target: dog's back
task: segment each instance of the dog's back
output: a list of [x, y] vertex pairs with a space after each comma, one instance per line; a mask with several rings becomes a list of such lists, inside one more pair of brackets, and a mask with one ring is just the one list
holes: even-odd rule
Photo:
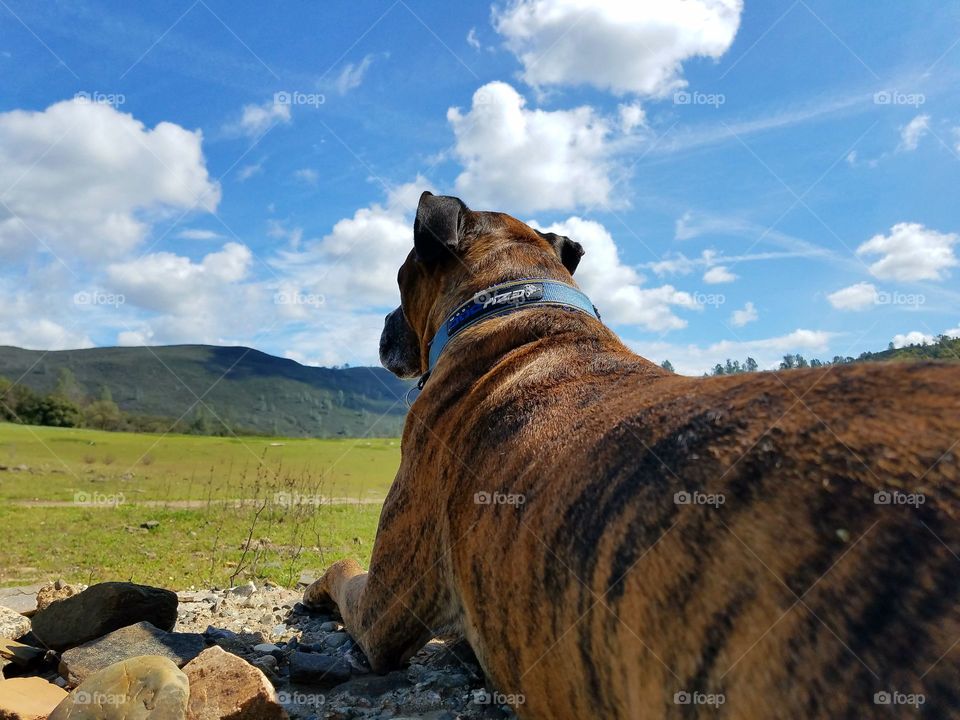
[[[960, 365], [864, 365], [705, 379], [675, 377], [632, 355], [591, 351], [553, 363], [546, 357], [474, 389], [456, 405], [470, 424], [434, 423], [442, 435], [483, 438], [464, 456], [439, 469], [454, 492], [447, 498], [453, 543], [451, 567], [461, 594], [463, 627], [495, 682], [507, 693], [521, 694], [539, 718], [728, 717], [732, 718], [959, 717], [960, 553], [957, 444], [960, 439]], [[490, 504], [464, 502], [478, 492]]]

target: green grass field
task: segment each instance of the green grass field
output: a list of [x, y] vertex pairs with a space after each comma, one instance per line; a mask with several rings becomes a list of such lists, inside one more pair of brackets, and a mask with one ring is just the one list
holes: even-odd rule
[[[59, 578], [86, 583], [108, 580], [130, 580], [169, 587], [220, 586], [258, 578], [292, 586], [303, 569], [318, 570], [347, 555], [368, 561], [383, 499], [399, 464], [399, 440], [321, 440], [142, 435], [0, 424], [0, 473], [0, 585], [19, 585]], [[160, 523], [150, 531], [139, 527], [150, 520]]]

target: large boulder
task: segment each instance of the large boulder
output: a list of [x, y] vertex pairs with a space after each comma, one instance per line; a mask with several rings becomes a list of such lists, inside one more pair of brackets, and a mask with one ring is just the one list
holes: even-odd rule
[[55, 708], [48, 720], [185, 720], [190, 691], [187, 677], [168, 658], [147, 656], [131, 658], [113, 665], [89, 677]]
[[31, 628], [31, 623], [30, 619], [19, 613], [4, 606], [0, 606], [0, 638], [16, 640], [30, 632]]
[[67, 695], [65, 691], [41, 678], [31, 677], [0, 680], [0, 720], [45, 720], [53, 710]]
[[38, 593], [42, 586], [38, 585], [34, 585], [0, 589], [0, 605], [16, 611], [29, 617], [35, 613], [37, 609], [37, 599]]
[[192, 633], [169, 633], [155, 627], [146, 621], [114, 631], [105, 636], [66, 651], [62, 654], [59, 669], [60, 675], [66, 679], [70, 685], [78, 685], [91, 675], [119, 662], [138, 656], [154, 656], [166, 658], [181, 667], [198, 656], [207, 646], [203, 635]]
[[129, 583], [109, 582], [94, 585], [80, 593], [56, 602], [37, 612], [33, 619], [33, 631], [36, 637], [48, 647], [57, 650], [72, 648], [116, 630], [143, 621], [148, 622], [163, 630], [171, 630], [176, 622], [178, 601], [175, 593], [167, 590]]
[[288, 715], [278, 701], [274, 688], [264, 674], [240, 658], [216, 646], [206, 650], [182, 669], [189, 679], [190, 693], [187, 720], [220, 720], [225, 717], [234, 720], [287, 720]]

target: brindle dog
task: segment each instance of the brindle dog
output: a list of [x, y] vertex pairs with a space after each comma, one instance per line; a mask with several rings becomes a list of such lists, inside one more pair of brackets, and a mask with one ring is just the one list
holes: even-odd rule
[[[674, 375], [629, 351], [609, 328], [588, 314], [537, 304], [479, 323], [452, 339], [411, 410], [402, 439], [402, 462], [382, 513], [369, 573], [350, 560], [335, 564], [304, 595], [308, 605], [335, 605], [377, 673], [397, 668], [437, 633], [453, 628], [465, 636], [497, 690], [514, 697], [519, 717], [552, 720], [667, 718], [960, 718], [960, 539], [957, 456], [960, 438], [960, 364], [870, 364], [700, 379]], [[451, 312], [489, 286], [516, 279], [549, 278], [569, 284], [583, 249], [565, 236], [545, 235], [506, 214], [470, 211], [459, 199], [424, 194], [417, 212], [413, 250], [398, 273], [403, 306], [388, 316], [380, 349], [385, 366], [404, 377], [427, 371], [429, 342]]]

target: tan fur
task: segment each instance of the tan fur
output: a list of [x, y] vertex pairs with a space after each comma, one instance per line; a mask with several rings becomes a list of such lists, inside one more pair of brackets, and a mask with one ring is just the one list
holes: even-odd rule
[[[960, 438], [960, 365], [867, 365], [701, 379], [674, 376], [629, 351], [612, 332], [590, 316], [546, 308], [525, 310], [479, 324], [453, 341], [409, 414], [403, 438], [401, 467], [384, 506], [369, 574], [352, 561], [335, 564], [304, 596], [309, 605], [335, 604], [377, 672], [392, 670], [443, 628], [456, 628], [468, 638], [488, 676], [501, 692], [522, 697], [515, 711], [525, 720], [676, 718], [959, 718], [960, 540], [957, 455]], [[427, 343], [448, 313], [472, 294], [502, 280], [535, 276], [573, 281], [546, 243], [525, 224], [502, 214], [469, 213], [457, 261], [426, 268], [412, 253], [399, 274], [404, 313], [421, 342], [422, 370], [426, 367]], [[882, 691], [924, 694], [920, 708], [874, 704], [874, 694]], [[876, 504], [874, 493], [893, 490], [925, 496], [920, 507]], [[723, 506], [676, 504], [676, 492], [724, 496]], [[677, 704], [677, 692], [723, 695], [723, 705]], [[477, 492], [521, 496], [523, 504], [476, 503]]]

